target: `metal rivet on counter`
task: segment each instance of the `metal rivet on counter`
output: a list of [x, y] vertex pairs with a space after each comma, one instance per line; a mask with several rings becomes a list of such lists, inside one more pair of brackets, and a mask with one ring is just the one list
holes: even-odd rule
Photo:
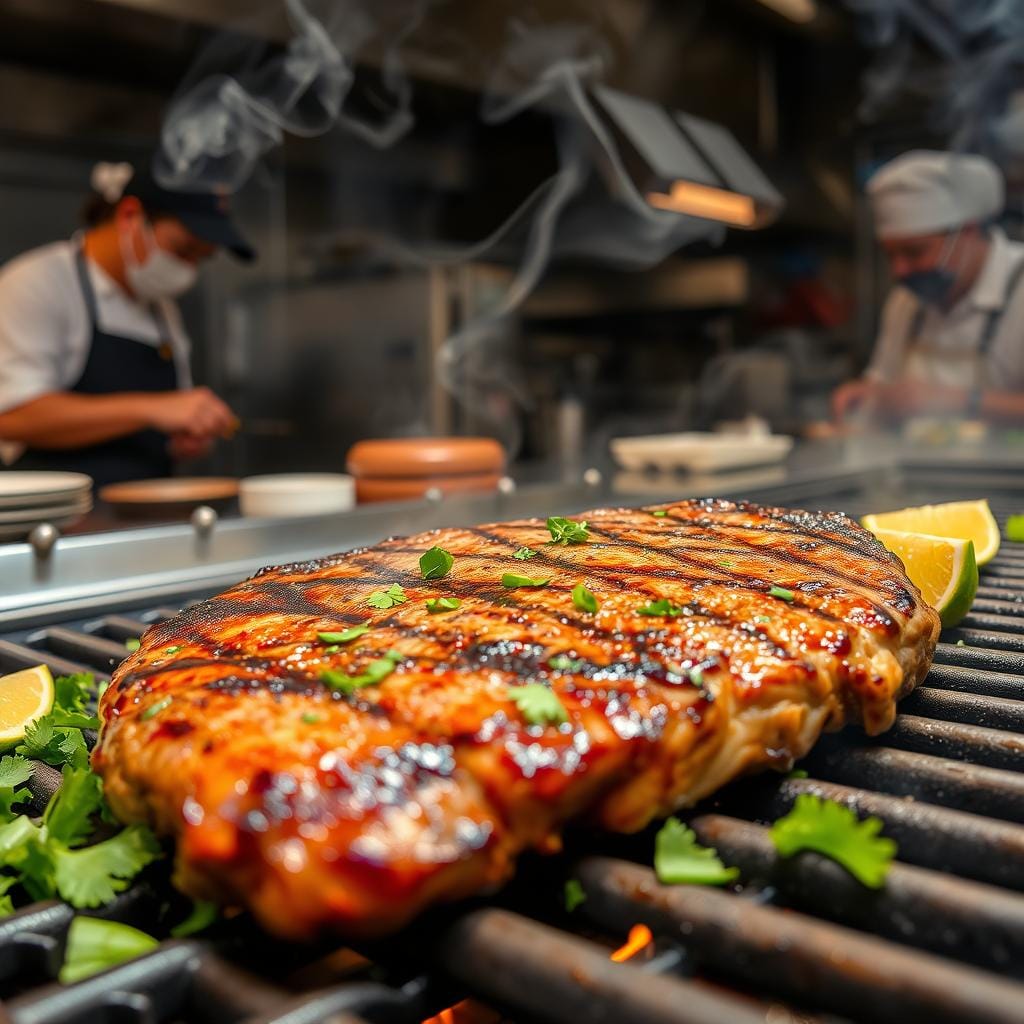
[[600, 470], [595, 467], [591, 467], [583, 472], [583, 482], [590, 487], [595, 487], [600, 485], [603, 479], [603, 475]]
[[426, 500], [434, 502], [440, 502], [443, 498], [443, 492], [438, 487], [432, 487], [427, 489], [424, 495]]
[[199, 535], [204, 537], [210, 534], [219, 518], [217, 513], [212, 507], [205, 505], [200, 505], [192, 513], [190, 517], [190, 521], [193, 527]]
[[39, 524], [33, 528], [28, 537], [29, 542], [33, 548], [37, 557], [42, 558], [49, 556], [60, 536], [60, 531], [50, 523], [45, 522]]
[[514, 493], [516, 489], [516, 484], [513, 478], [507, 475], [500, 478], [497, 484], [498, 492], [504, 495], [508, 495]]

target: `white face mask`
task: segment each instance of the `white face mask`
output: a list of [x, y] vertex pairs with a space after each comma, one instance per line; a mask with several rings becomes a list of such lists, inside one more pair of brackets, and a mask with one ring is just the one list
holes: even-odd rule
[[149, 225], [145, 223], [144, 232], [149, 250], [147, 256], [140, 262], [135, 256], [134, 249], [121, 234], [120, 241], [125, 267], [126, 279], [133, 293], [143, 300], [154, 300], [177, 297], [194, 285], [198, 272], [194, 265], [168, 252], [159, 246]]

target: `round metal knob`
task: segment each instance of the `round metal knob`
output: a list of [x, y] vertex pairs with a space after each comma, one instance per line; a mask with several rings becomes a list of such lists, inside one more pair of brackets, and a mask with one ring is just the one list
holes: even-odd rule
[[50, 523], [44, 522], [37, 525], [33, 528], [28, 537], [29, 542], [33, 548], [37, 557], [42, 558], [49, 556], [60, 536], [60, 531]]
[[218, 514], [212, 507], [205, 505], [201, 505], [194, 509], [190, 517], [190, 521], [197, 534], [203, 537], [209, 536], [218, 520]]
[[600, 485], [603, 479], [603, 475], [600, 470], [595, 467], [590, 467], [583, 472], [583, 481], [587, 486], [596, 487]]
[[515, 480], [507, 475], [500, 478], [497, 485], [497, 488], [500, 494], [509, 495], [515, 492], [517, 486]]

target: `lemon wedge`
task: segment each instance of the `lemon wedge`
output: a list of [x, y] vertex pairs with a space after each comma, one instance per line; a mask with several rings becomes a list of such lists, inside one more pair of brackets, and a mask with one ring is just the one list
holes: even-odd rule
[[886, 513], [864, 516], [862, 526], [877, 535], [882, 530], [914, 533], [973, 541], [977, 566], [983, 566], [994, 558], [1000, 547], [1000, 530], [986, 499], [913, 507]]
[[54, 700], [54, 682], [49, 669], [44, 664], [0, 677], [0, 751], [24, 739], [26, 726], [48, 713], [52, 708]]
[[898, 531], [880, 530], [874, 532], [883, 545], [902, 560], [908, 576], [920, 589], [924, 600], [938, 611], [944, 628], [955, 625], [970, 611], [979, 583], [979, 574], [972, 541]]

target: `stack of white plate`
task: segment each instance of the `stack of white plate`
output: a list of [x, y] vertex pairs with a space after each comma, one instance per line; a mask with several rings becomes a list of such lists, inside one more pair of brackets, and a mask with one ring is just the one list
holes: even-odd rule
[[47, 522], [59, 528], [68, 527], [92, 509], [92, 479], [84, 474], [60, 472], [4, 471], [0, 473], [0, 540], [10, 541], [25, 538], [37, 524]]

